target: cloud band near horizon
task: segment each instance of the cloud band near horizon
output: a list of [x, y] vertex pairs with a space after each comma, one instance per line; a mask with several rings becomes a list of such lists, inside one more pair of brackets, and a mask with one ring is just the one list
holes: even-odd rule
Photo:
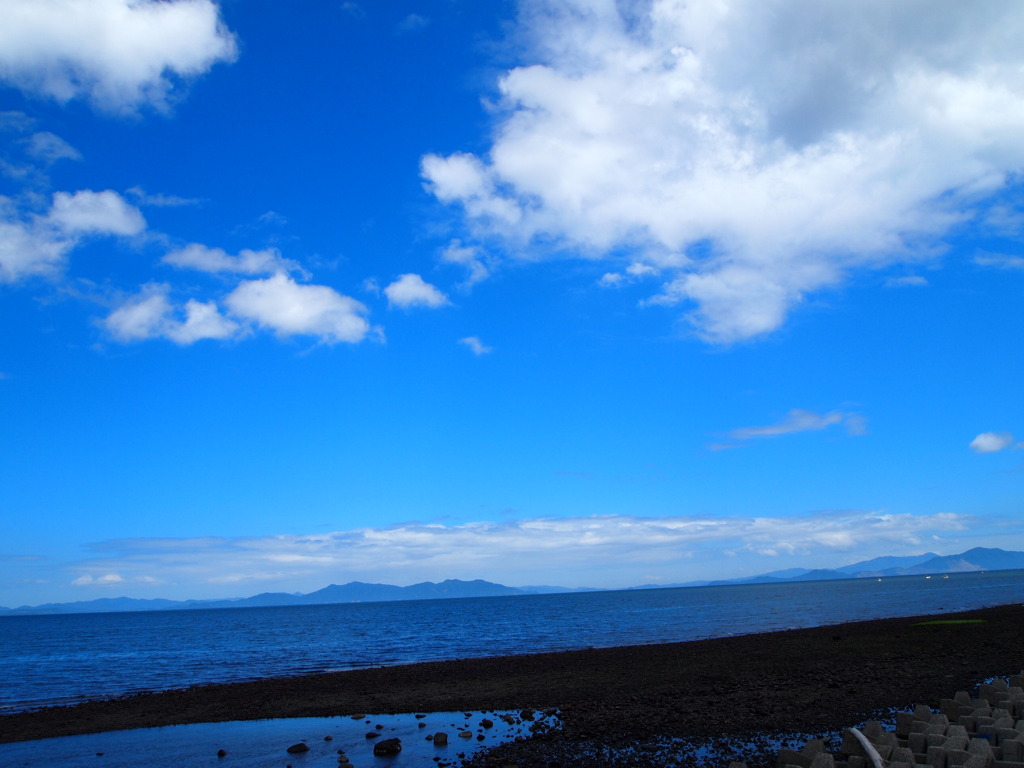
[[[673, 582], [749, 575], [806, 562], [808, 567], [829, 567], [885, 554], [924, 551], [969, 528], [968, 517], [956, 514], [911, 515], [869, 511], [826, 511], [791, 518], [755, 517], [709, 518], [693, 516], [650, 518], [627, 515], [526, 519], [455, 524], [413, 522], [381, 528], [364, 528], [320, 534], [255, 537], [153, 538], [119, 539], [92, 544], [94, 557], [69, 566], [69, 582], [81, 586], [143, 590], [145, 595], [194, 591], [231, 597], [241, 591], [310, 591], [332, 582], [359, 580], [404, 584], [448, 578], [481, 578], [513, 585], [557, 583], [561, 586], [625, 587], [652, 581]], [[569, 573], [576, 583], [562, 585]]]

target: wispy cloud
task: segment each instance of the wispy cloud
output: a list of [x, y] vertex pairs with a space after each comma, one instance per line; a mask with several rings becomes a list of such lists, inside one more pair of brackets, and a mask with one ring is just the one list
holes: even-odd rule
[[738, 428], [730, 431], [727, 436], [731, 442], [711, 444], [712, 450], [720, 450], [736, 446], [740, 442], [755, 439], [771, 438], [813, 431], [822, 431], [834, 426], [844, 425], [849, 435], [862, 435], [867, 432], [864, 417], [855, 412], [833, 411], [823, 414], [801, 409], [792, 409], [784, 419], [771, 425]]
[[142, 187], [137, 186], [126, 189], [126, 194], [131, 197], [137, 205], [156, 207], [185, 207], [201, 205], [203, 201], [196, 198], [187, 198], [179, 196], [162, 194], [160, 193], [155, 194], [147, 193]]
[[403, 18], [399, 23], [397, 28], [400, 33], [406, 33], [417, 32], [427, 27], [430, 23], [428, 18], [416, 13], [412, 13]]
[[977, 265], [986, 267], [1005, 270], [1024, 270], [1024, 256], [992, 253], [982, 253], [975, 256], [974, 260]]
[[[97, 558], [74, 566], [83, 584], [115, 574], [127, 583], [147, 579], [209, 593], [211, 585], [221, 585], [221, 594], [237, 594], [273, 583], [276, 588], [315, 589], [331, 581], [366, 579], [405, 584], [426, 579], [483, 578], [514, 585], [565, 580], [569, 572], [577, 585], [622, 587], [637, 583], [655, 567], [668, 581], [725, 577], [743, 567], [773, 570], [783, 557], [802, 557], [812, 567], [834, 564], [839, 555], [851, 561], [885, 552], [917, 551], [967, 527], [970, 520], [957, 514], [915, 515], [865, 511], [829, 511], [794, 517], [683, 517], [649, 518], [625, 515], [522, 519], [459, 524], [415, 523], [302, 536], [287, 535], [256, 538], [122, 539], [96, 544]], [[723, 557], [723, 552], [742, 557], [742, 562]]]
[[486, 346], [477, 336], [470, 336], [459, 339], [459, 342], [467, 347], [472, 351], [474, 355], [480, 356], [494, 351], [491, 347]]
[[34, 158], [47, 164], [51, 164], [61, 159], [78, 160], [82, 158], [81, 153], [59, 136], [49, 132], [38, 132], [33, 134], [25, 141], [27, 153]]
[[984, 432], [976, 436], [971, 442], [969, 446], [972, 451], [981, 454], [998, 452], [1011, 447], [1014, 441], [1013, 435], [1009, 432], [1002, 432], [998, 433], [990, 432]]
[[891, 277], [886, 279], [885, 286], [894, 288], [905, 287], [923, 287], [928, 285], [928, 281], [925, 277], [917, 275], [907, 275], [909, 276]]
[[464, 288], [469, 288], [490, 276], [490, 268], [485, 261], [481, 249], [475, 246], [464, 246], [460, 240], [456, 239], [446, 246], [441, 255], [441, 262], [463, 266], [467, 271], [467, 276], [461, 285]]

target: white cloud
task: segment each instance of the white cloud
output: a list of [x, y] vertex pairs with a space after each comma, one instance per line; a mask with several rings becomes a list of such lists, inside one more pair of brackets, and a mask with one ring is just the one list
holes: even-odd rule
[[75, 586], [114, 586], [123, 584], [124, 578], [116, 573], [108, 573], [98, 576], [94, 576], [90, 574], [83, 575], [73, 580], [71, 584]]
[[493, 348], [487, 346], [476, 336], [462, 337], [458, 342], [466, 346], [477, 356], [483, 355], [492, 352]]
[[1024, 36], [1024, 7], [999, 0], [970, 6], [950, 0], [893, 3], [840, 0], [821, 5], [775, 0], [654, 0], [645, 4], [582, 0], [529, 0], [520, 13], [528, 60], [502, 77], [496, 138], [487, 154], [426, 155], [421, 162], [424, 180], [440, 201], [459, 205], [472, 235], [504, 239], [511, 253], [619, 258], [630, 251], [653, 265], [674, 265], [654, 303], [685, 306], [689, 320], [708, 341], [732, 342], [775, 331], [809, 294], [842, 284], [853, 272], [921, 258], [960, 216], [952, 211], [983, 202], [1024, 165], [1024, 58], [1018, 41]]
[[1010, 447], [1013, 443], [1013, 437], [1011, 433], [1007, 432], [996, 433], [990, 432], [986, 432], [978, 435], [972, 440], [969, 447], [976, 453], [989, 453], [998, 452]]
[[[850, 435], [861, 435], [867, 433], [863, 417], [856, 413], [837, 411], [833, 411], [823, 414], [801, 409], [793, 409], [787, 415], [785, 419], [777, 423], [765, 426], [737, 428], [727, 434], [732, 441], [740, 442], [752, 439], [769, 438], [811, 431], [821, 431], [837, 425], [844, 425]], [[711, 449], [717, 450], [734, 447], [736, 443], [712, 444]]]
[[211, 248], [195, 242], [185, 247], [166, 254], [161, 261], [176, 267], [195, 269], [201, 271], [215, 273], [221, 272], [250, 275], [269, 274], [298, 270], [298, 265], [294, 262], [283, 258], [277, 248], [270, 248], [259, 251], [244, 249], [236, 256], [232, 256], [220, 248]]
[[4, 23], [0, 27], [0, 79], [27, 92], [48, 96], [63, 102], [83, 96], [105, 111], [132, 111], [145, 104], [164, 109], [175, 85], [183, 79], [203, 74], [219, 61], [232, 61], [238, 53], [233, 36], [221, 23], [217, 5], [211, 0], [4, 0]]
[[475, 246], [464, 246], [461, 241], [456, 239], [451, 242], [442, 252], [441, 259], [444, 263], [455, 264], [462, 266], [469, 272], [461, 287], [468, 288], [486, 279], [491, 273], [481, 256], [480, 249]]
[[96, 192], [89, 190], [82, 190], [71, 194], [64, 192], [55, 192], [48, 220], [66, 232], [73, 234], [108, 234], [125, 236], [139, 234], [147, 224], [140, 211], [126, 202], [119, 194], [110, 190]]
[[142, 187], [136, 186], [125, 190], [138, 205], [158, 207], [170, 207], [193, 206], [200, 205], [203, 201], [193, 198], [187, 198], [179, 196], [160, 194], [149, 194]]
[[201, 302], [191, 298], [184, 306], [184, 322], [175, 322], [166, 332], [167, 337], [178, 344], [187, 345], [203, 339], [225, 339], [232, 338], [240, 332], [239, 325], [221, 314], [215, 302]]
[[124, 344], [157, 338], [166, 338], [180, 345], [187, 345], [203, 339], [228, 339], [241, 332], [238, 324], [222, 315], [214, 302], [205, 303], [190, 299], [181, 309], [174, 308], [168, 297], [169, 286], [162, 284], [148, 284], [110, 313], [101, 323], [114, 339]]
[[390, 306], [405, 308], [423, 307], [430, 308], [437, 308], [445, 306], [450, 303], [446, 295], [434, 286], [424, 281], [418, 274], [408, 273], [403, 275], [383, 289]]
[[274, 332], [279, 336], [304, 335], [316, 336], [326, 343], [343, 342], [356, 343], [363, 340], [372, 329], [364, 316], [367, 312], [366, 307], [356, 300], [338, 293], [328, 286], [299, 284], [282, 271], [268, 278], [244, 281], [225, 298], [225, 304], [235, 316]]
[[85, 236], [119, 235], [126, 236], [139, 234], [147, 225], [140, 212], [111, 190], [101, 191], [82, 190], [74, 193], [60, 192], [54, 193], [52, 205], [46, 215], [22, 215], [11, 201], [0, 197], [0, 283], [12, 283], [33, 277], [55, 277], [62, 272], [68, 255]]
[[418, 14], [413, 13], [408, 15], [399, 23], [398, 28], [399, 32], [415, 32], [423, 29], [429, 25], [429, 19]]
[[885, 283], [886, 287], [923, 287], [928, 285], [928, 280], [922, 276], [914, 275], [907, 275], [909, 276], [891, 277], [886, 279]]
[[50, 233], [17, 220], [0, 221], [0, 283], [14, 283], [28, 278], [41, 276], [50, 277], [59, 273], [63, 268], [66, 256], [74, 244], [65, 239], [55, 237]]
[[618, 287], [660, 274], [660, 269], [652, 265], [641, 262], [633, 262], [627, 267], [623, 273], [614, 272], [612, 273], [605, 273], [598, 281], [598, 285], [602, 287]]
[[975, 263], [981, 266], [989, 267], [1006, 270], [1024, 270], [1024, 256], [1010, 255], [1006, 254], [985, 253], [977, 255], [974, 259]]
[[26, 141], [26, 150], [31, 157], [49, 164], [62, 159], [80, 160], [82, 156], [77, 150], [59, 136], [49, 132], [38, 132], [31, 135]]
[[281, 535], [258, 538], [136, 539], [110, 541], [97, 546], [101, 558], [75, 566], [92, 573], [116, 572], [131, 578], [144, 574], [168, 583], [189, 584], [208, 590], [211, 584], [234, 586], [272, 582], [275, 589], [303, 588], [305, 592], [345, 578], [407, 584], [427, 579], [482, 578], [513, 585], [574, 582], [568, 585], [623, 587], [637, 584], [655, 568], [667, 581], [739, 576], [720, 554], [724, 551], [745, 552], [746, 565], [774, 571], [783, 555], [798, 557], [809, 567], [833, 566], [840, 553], [848, 563], [879, 554], [920, 550], [923, 539], [932, 545], [936, 536], [966, 529], [969, 519], [955, 514], [916, 515], [866, 511], [819, 512], [795, 517], [759, 517], [709, 518], [693, 516], [650, 518], [622, 515], [544, 518], [458, 524], [412, 523], [309, 535]]

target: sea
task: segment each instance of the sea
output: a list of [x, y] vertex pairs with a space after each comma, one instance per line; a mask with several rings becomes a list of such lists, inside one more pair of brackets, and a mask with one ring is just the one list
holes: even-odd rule
[[395, 602], [120, 613], [0, 616], [0, 715], [48, 706], [205, 684], [441, 660], [684, 641], [891, 617], [939, 614], [997, 605], [1024, 603], [1024, 570], [940, 575], [782, 583]]

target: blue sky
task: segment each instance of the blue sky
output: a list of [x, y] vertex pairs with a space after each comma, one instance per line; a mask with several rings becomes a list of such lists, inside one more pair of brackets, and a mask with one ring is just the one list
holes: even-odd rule
[[1024, 53], [1024, 9], [1017, 3], [732, 0], [718, 3], [428, 0], [384, 3], [299, 0], [2, 0], [0, 33], [0, 606], [105, 597], [227, 597], [361, 580], [401, 584], [449, 578], [607, 587], [742, 576], [791, 567], [832, 567], [883, 554], [954, 553], [978, 545], [1024, 550], [1024, 309]]

